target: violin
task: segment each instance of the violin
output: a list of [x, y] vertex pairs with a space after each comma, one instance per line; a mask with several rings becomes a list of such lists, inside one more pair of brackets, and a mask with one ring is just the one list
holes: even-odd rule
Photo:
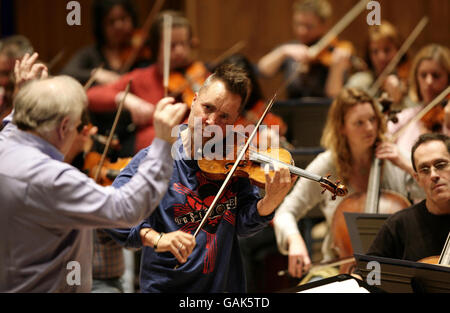
[[[399, 49], [395, 55], [374, 82], [371, 86], [369, 90], [369, 94], [373, 97], [375, 96], [387, 77], [394, 72], [400, 62], [410, 47], [428, 23], [428, 17], [424, 16], [419, 22], [402, 45]], [[397, 70], [397, 75], [404, 81], [406, 81], [409, 71], [409, 63], [403, 63]]]
[[[99, 176], [96, 181], [98, 183], [103, 186], [111, 185], [114, 180], [119, 174], [122, 169], [131, 161], [131, 158], [120, 158], [115, 162], [111, 162], [107, 157], [105, 160], [100, 169], [99, 168], [100, 163], [101, 159], [101, 155], [97, 152], [92, 151], [88, 152], [93, 147], [93, 141], [96, 141], [102, 144], [107, 145], [107, 139], [103, 135], [95, 134], [94, 135], [90, 135], [89, 142], [85, 144], [88, 147], [84, 149], [86, 152], [84, 152], [84, 162], [81, 170], [90, 177], [95, 179], [97, 171], [99, 171]], [[111, 148], [116, 149], [120, 149], [120, 144], [117, 138], [112, 139], [110, 144]], [[87, 126], [89, 131], [93, 126], [90, 122]]]
[[[290, 152], [285, 149], [279, 148], [270, 148], [265, 151], [259, 152], [249, 150], [246, 153], [246, 158], [239, 162], [233, 176], [238, 177], [245, 177], [249, 179], [252, 184], [261, 188], [265, 188], [266, 178], [265, 165], [269, 165], [270, 171], [269, 176], [273, 177], [273, 163], [284, 164], [289, 170], [291, 174], [306, 178], [318, 182], [324, 188], [322, 192], [327, 190], [331, 192], [333, 201], [337, 196], [341, 197], [345, 196], [348, 192], [346, 187], [338, 181], [333, 184], [328, 177], [325, 178], [306, 171], [293, 165], [294, 161]], [[222, 160], [209, 160], [205, 158], [198, 160], [198, 165], [204, 176], [209, 179], [214, 180], [223, 180], [228, 174], [235, 161], [235, 157], [237, 150], [237, 144], [234, 148], [234, 156], [229, 154]]]
[[313, 61], [321, 64], [327, 67], [331, 66], [333, 59], [333, 51], [337, 48], [348, 51], [351, 55], [350, 60], [352, 67], [353, 71], [364, 71], [368, 69], [368, 66], [364, 60], [359, 57], [355, 54], [355, 49], [353, 45], [350, 41], [340, 40], [334, 38], [325, 49], [320, 52]]
[[152, 54], [149, 46], [145, 44], [146, 38], [147, 37], [144, 33], [144, 29], [135, 29], [131, 37], [129, 45], [121, 50], [120, 54], [120, 58], [122, 66], [120, 72], [123, 73], [129, 69], [128, 63], [133, 64], [140, 61], [147, 61], [151, 60]]
[[[428, 113], [440, 103], [444, 100], [446, 103], [450, 94], [450, 86], [447, 86], [441, 93], [428, 104], [417, 114], [412, 118], [394, 134], [392, 140], [395, 142], [409, 126], [421, 120]], [[427, 122], [433, 126], [435, 122], [438, 126], [442, 127], [444, 119], [443, 114], [441, 120], [439, 114], [433, 114], [425, 121], [424, 125]], [[445, 113], [443, 111], [441, 114]], [[442, 106], [445, 107], [445, 105]]]
[[422, 263], [431, 264], [438, 264], [438, 263], [440, 256], [438, 255], [434, 256], [432, 256], [424, 258], [419, 260], [418, 262]]
[[103, 186], [108, 186], [112, 184], [115, 178], [119, 175], [121, 170], [126, 167], [132, 158], [118, 158], [116, 162], [112, 162], [108, 159], [104, 161], [102, 166], [99, 170], [99, 166], [101, 158], [101, 154], [96, 152], [90, 152], [85, 156], [85, 160], [83, 168], [83, 172], [87, 174], [90, 178], [95, 178], [97, 171], [99, 171], [99, 175], [96, 182]]
[[204, 64], [200, 61], [196, 61], [187, 67], [185, 71], [172, 71], [169, 76], [168, 90], [168, 94], [181, 101], [185, 103], [190, 107], [192, 103], [195, 93], [199, 91], [200, 88], [203, 84], [207, 77], [210, 73]]
[[421, 121], [428, 130], [432, 132], [440, 132], [442, 129], [442, 125], [444, 121], [445, 111], [445, 107], [449, 100], [450, 96], [450, 94], [448, 94], [445, 100], [443, 100], [440, 104], [435, 106], [422, 117]]
[[127, 72], [136, 61], [136, 60], [141, 59], [147, 60], [151, 59], [152, 55], [151, 51], [149, 47], [145, 45], [152, 22], [157, 14], [160, 10], [164, 4], [165, 0], [157, 0], [154, 5], [152, 9], [149, 13], [141, 29], [136, 29], [133, 33], [130, 43], [130, 46], [122, 52], [121, 57], [123, 61], [123, 65], [120, 71], [122, 73]]
[[440, 255], [432, 256], [421, 259], [417, 262], [423, 263], [439, 265], [446, 266], [450, 266], [450, 231], [449, 233], [441, 253]]

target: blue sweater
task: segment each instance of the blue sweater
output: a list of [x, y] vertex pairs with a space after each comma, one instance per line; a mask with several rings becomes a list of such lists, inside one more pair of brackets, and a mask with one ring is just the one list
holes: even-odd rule
[[[246, 291], [245, 276], [237, 236], [250, 236], [265, 227], [273, 218], [273, 214], [263, 217], [257, 213], [257, 203], [260, 199], [258, 188], [251, 185], [247, 178], [233, 178], [210, 216], [196, 238], [196, 246], [186, 262], [174, 270], [178, 262], [170, 252], [156, 253], [152, 247], [143, 246], [138, 232], [141, 228], [150, 227], [159, 232], [167, 233], [180, 230], [193, 234], [221, 186], [222, 181], [216, 182], [205, 179], [195, 160], [188, 160], [184, 155], [180, 137], [173, 147], [174, 169], [167, 192], [161, 201], [159, 206], [151, 216], [132, 229], [117, 229], [109, 231], [110, 235], [121, 244], [128, 247], [142, 248], [140, 282], [141, 292], [232, 292], [241, 293]], [[136, 172], [141, 160], [151, 146], [139, 152], [115, 180], [112, 186], [119, 187], [128, 182]]]

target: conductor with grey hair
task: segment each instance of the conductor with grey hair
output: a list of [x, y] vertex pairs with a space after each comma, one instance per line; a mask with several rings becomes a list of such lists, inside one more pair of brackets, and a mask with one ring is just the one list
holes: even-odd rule
[[[132, 227], [151, 214], [166, 191], [172, 173], [171, 144], [177, 139], [170, 136], [172, 127], [180, 123], [187, 109], [185, 104], [177, 103], [171, 98], [163, 98], [157, 105], [154, 117], [156, 138], [139, 167], [138, 172], [129, 183], [118, 189], [101, 186], [69, 164], [63, 162], [64, 155], [68, 150], [81, 125], [81, 115], [87, 104], [87, 98], [82, 86], [75, 80], [66, 75], [29, 82], [20, 89], [14, 101], [14, 113], [13, 122], [16, 126], [0, 142], [0, 238], [0, 292], [89, 292], [91, 288], [92, 228]], [[192, 236], [188, 235], [192, 246], [196, 242]]]

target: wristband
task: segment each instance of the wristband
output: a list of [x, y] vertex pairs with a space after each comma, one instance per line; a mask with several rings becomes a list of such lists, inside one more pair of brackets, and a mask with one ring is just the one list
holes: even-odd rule
[[164, 234], [162, 231], [160, 234], [159, 232], [159, 236], [154, 245], [154, 249], [156, 250], [159, 242], [162, 237]]

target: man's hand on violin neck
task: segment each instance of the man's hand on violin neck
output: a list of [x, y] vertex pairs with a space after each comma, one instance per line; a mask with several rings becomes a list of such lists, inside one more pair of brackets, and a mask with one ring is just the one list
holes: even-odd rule
[[157, 105], [155, 110], [154, 117], [154, 122], [155, 136], [170, 143], [174, 143], [177, 138], [172, 136], [172, 129], [183, 121], [183, 119], [188, 108], [185, 103], [175, 103], [175, 99], [171, 97], [167, 97], [160, 100]]
[[289, 169], [285, 166], [281, 164], [274, 163], [274, 168], [275, 168], [273, 177], [270, 176], [267, 170], [265, 174], [266, 179], [265, 190], [265, 197], [258, 202], [258, 211], [261, 216], [265, 216], [271, 214], [281, 203], [294, 184], [297, 178], [296, 177], [292, 178]]

